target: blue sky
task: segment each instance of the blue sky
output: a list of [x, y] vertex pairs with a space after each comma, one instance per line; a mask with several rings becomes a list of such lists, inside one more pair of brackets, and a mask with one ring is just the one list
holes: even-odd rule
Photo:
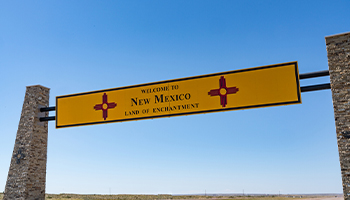
[[[325, 36], [346, 32], [350, 31], [349, 0], [322, 1], [155, 1], [0, 1], [0, 95], [0, 191], [4, 190], [25, 92], [25, 86], [39, 84], [51, 88], [50, 105], [55, 106], [55, 96], [138, 84], [259, 66], [294, 61], [298, 61], [300, 74], [328, 69]], [[301, 94], [303, 104], [217, 113], [59, 129], [55, 129], [55, 122], [49, 122], [49, 132], [46, 193], [153, 194], [164, 193], [173, 194], [206, 193], [261, 193], [342, 193], [342, 188], [331, 95], [329, 90]], [[330, 82], [328, 77], [301, 81], [301, 85]]]

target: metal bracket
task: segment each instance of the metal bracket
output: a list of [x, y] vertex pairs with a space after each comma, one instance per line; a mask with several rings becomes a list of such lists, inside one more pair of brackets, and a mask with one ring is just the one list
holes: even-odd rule
[[[324, 83], [326, 84], [322, 84], [306, 86], [301, 87], [301, 92], [305, 92], [316, 91], [320, 90], [331, 89], [331, 87], [330, 83]], [[328, 70], [325, 70], [323, 71], [314, 72], [310, 73], [300, 74], [299, 77], [301, 79], [318, 78], [316, 77], [328, 76], [330, 75]]]
[[41, 122], [47, 121], [51, 121], [55, 120], [55, 116], [52, 116], [48, 117], [43, 117], [39, 119]]
[[331, 89], [330, 83], [326, 83], [324, 84], [314, 85], [301, 87], [301, 92], [307, 92], [321, 90], [327, 89]]
[[[54, 106], [50, 107], [48, 107], [40, 108], [40, 112], [44, 112], [55, 111], [56, 109], [56, 107]], [[43, 117], [39, 118], [40, 122], [49, 121], [55, 120], [55, 116], [50, 116], [48, 117]]]
[[40, 108], [40, 112], [54, 111], [56, 110], [56, 107], [54, 106], [50, 107], [46, 107]]
[[299, 77], [301, 79], [316, 78], [316, 77], [329, 76], [330, 74], [329, 75], [329, 70], [326, 70], [322, 71], [315, 72], [300, 74]]

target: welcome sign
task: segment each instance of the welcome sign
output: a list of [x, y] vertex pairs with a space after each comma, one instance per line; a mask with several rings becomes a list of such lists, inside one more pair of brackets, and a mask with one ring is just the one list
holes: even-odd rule
[[262, 107], [301, 103], [299, 77], [297, 62], [286, 63], [231, 71], [184, 78], [109, 89], [68, 95], [60, 96], [56, 96], [56, 128], [126, 121], [195, 114]]

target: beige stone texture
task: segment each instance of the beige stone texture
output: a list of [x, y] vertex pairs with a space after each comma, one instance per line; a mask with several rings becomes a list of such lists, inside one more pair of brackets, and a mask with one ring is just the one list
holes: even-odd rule
[[350, 200], [350, 32], [326, 37], [326, 42], [331, 85], [335, 122], [340, 164], [341, 168], [342, 184], [343, 187], [344, 199]]
[[46, 172], [47, 152], [48, 122], [40, 122], [39, 118], [47, 116], [47, 113], [40, 112], [40, 107], [47, 107], [49, 104], [49, 90], [51, 89], [39, 85], [27, 87], [16, 138], [5, 188], [4, 196], [3, 200], [45, 200], [45, 194]]

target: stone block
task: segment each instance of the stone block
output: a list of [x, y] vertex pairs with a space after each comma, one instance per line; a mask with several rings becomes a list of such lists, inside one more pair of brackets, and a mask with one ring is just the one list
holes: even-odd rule
[[337, 141], [338, 145], [339, 157], [341, 169], [343, 192], [345, 200], [350, 200], [350, 152], [349, 148], [350, 144], [350, 97], [350, 55], [350, 35], [350, 31], [349, 33], [345, 33], [326, 37], [326, 41], [328, 61], [330, 76], [330, 80], [331, 86], [335, 120]]
[[40, 107], [49, 107], [49, 90], [51, 89], [39, 85], [27, 87], [16, 138], [5, 189], [3, 200], [45, 200], [46, 173], [47, 151], [48, 127], [48, 122], [40, 122], [39, 118], [47, 116], [49, 114], [40, 112]]

